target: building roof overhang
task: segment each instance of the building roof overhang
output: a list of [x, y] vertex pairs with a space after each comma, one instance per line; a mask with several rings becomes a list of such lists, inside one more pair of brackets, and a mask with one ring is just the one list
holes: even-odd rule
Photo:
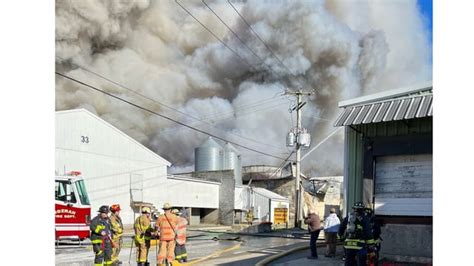
[[428, 82], [411, 87], [387, 91], [365, 96], [339, 102], [339, 107], [344, 108], [344, 110], [335, 122], [334, 127], [345, 126], [403, 120], [426, 117], [432, 116], [433, 109], [432, 104], [433, 98], [432, 87], [432, 83]]

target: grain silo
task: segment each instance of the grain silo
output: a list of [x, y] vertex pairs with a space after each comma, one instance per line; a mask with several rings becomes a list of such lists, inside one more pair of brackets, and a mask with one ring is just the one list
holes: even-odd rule
[[224, 152], [222, 147], [210, 136], [203, 144], [195, 149], [195, 172], [206, 171], [214, 171], [221, 170], [223, 165], [223, 158]]
[[229, 143], [227, 143], [224, 147], [223, 166], [222, 170], [234, 170], [234, 174], [235, 180], [236, 185], [242, 185], [241, 166], [241, 158], [239, 153], [237, 149]]

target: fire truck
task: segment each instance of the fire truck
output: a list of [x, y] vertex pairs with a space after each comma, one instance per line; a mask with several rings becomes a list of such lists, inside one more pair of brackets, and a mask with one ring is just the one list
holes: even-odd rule
[[61, 176], [56, 175], [55, 180], [55, 237], [57, 241], [64, 240], [77, 240], [82, 241], [90, 236], [89, 226], [91, 218], [91, 208], [83, 177], [79, 171], [73, 171]]

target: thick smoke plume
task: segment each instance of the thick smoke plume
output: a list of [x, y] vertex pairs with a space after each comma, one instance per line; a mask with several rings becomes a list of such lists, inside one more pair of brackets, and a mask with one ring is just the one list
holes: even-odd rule
[[[289, 152], [285, 145], [286, 132], [296, 124], [295, 114], [288, 111], [295, 104], [295, 98], [281, 95], [286, 88], [294, 89], [316, 90], [316, 94], [305, 99], [307, 103], [303, 109], [303, 126], [310, 130], [314, 145], [334, 130], [333, 123], [340, 111], [336, 104], [341, 100], [379, 91], [396, 88], [431, 79], [431, 48], [415, 1], [305, 1], [267, 0], [231, 1], [235, 7], [271, 49], [278, 58], [253, 34], [227, 1], [205, 1], [212, 8], [252, 51], [248, 50], [201, 1], [179, 1], [182, 5], [246, 61], [241, 60], [215, 38], [173, 1], [124, 0], [120, 1], [96, 0], [80, 1], [56, 0], [56, 42], [57, 70], [153, 110], [235, 142], [284, 158]], [[135, 108], [57, 76], [56, 83], [56, 110], [85, 108], [121, 129], [171, 162], [178, 169], [190, 169], [194, 162], [194, 149], [205, 140], [206, 136]], [[342, 131], [315, 151], [303, 162], [303, 172], [312, 175], [329, 175], [342, 174], [343, 152]], [[240, 149], [244, 164], [280, 164], [281, 160]], [[145, 98], [112, 84], [75, 66], [81, 65], [142, 94]], [[163, 103], [179, 111], [172, 110], [158, 103]]]

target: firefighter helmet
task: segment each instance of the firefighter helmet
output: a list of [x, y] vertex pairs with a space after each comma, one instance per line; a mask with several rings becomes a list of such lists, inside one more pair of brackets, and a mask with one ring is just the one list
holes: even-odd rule
[[100, 213], [109, 213], [109, 207], [106, 205], [104, 205], [100, 207], [98, 211]]
[[114, 204], [110, 207], [110, 211], [114, 213], [121, 210], [120, 205], [118, 204]]
[[356, 202], [353, 207], [353, 209], [365, 209], [365, 206], [363, 202]]
[[164, 204], [162, 209], [164, 210], [168, 210], [171, 209], [171, 205], [168, 203], [166, 203]]
[[151, 213], [151, 211], [149, 207], [145, 206], [146, 207], [143, 207], [141, 212], [144, 213]]

